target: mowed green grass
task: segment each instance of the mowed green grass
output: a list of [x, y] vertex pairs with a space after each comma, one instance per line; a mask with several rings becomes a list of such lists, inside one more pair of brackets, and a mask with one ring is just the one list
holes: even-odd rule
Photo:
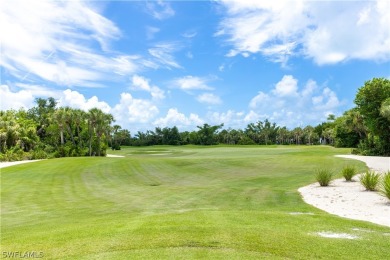
[[[48, 160], [1, 169], [1, 252], [43, 251], [45, 259], [178, 259], [200, 258], [221, 259], [289, 259], [387, 259], [390, 254], [390, 228], [369, 223], [341, 218], [324, 212], [304, 203], [297, 191], [299, 187], [315, 182], [315, 168], [328, 167], [339, 173], [346, 164], [354, 165], [361, 172], [366, 169], [362, 162], [333, 157], [337, 154], [346, 154], [350, 149], [336, 149], [331, 147], [257, 146], [171, 147], [158, 147], [125, 148], [120, 151], [108, 152], [127, 156], [123, 158], [65, 158]], [[354, 240], [320, 237], [317, 232], [347, 233], [359, 237]]]

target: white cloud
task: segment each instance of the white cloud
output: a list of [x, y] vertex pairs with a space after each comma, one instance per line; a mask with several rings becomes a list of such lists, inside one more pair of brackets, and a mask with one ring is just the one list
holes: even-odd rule
[[206, 78], [205, 78], [188, 75], [180, 78], [174, 79], [171, 83], [173, 87], [179, 88], [186, 91], [193, 90], [214, 90], [206, 84], [210, 80]]
[[147, 26], [146, 29], [146, 36], [148, 40], [150, 40], [154, 39], [156, 32], [157, 34], [160, 30], [159, 28], [151, 26]]
[[302, 97], [310, 96], [314, 91], [318, 89], [317, 83], [313, 80], [309, 79], [301, 93], [302, 95]]
[[290, 54], [297, 40], [295, 35], [302, 34], [302, 25], [305, 25], [307, 18], [303, 16], [304, 6], [301, 1], [295, 1], [288, 5], [281, 1], [227, 1], [221, 1], [227, 10], [227, 17], [221, 21], [220, 30], [216, 35], [220, 36], [227, 35], [228, 39], [227, 41], [233, 45], [233, 49], [230, 51], [229, 56], [234, 56], [241, 53], [248, 56], [248, 53], [256, 53], [260, 52], [269, 56], [276, 56], [278, 60], [283, 60], [285, 56]]
[[58, 90], [54, 90], [50, 88], [44, 86], [27, 84], [21, 83], [16, 83], [15, 86], [17, 86], [19, 89], [28, 91], [29, 92], [35, 97], [49, 97], [58, 98], [61, 96], [62, 92]]
[[[23, 80], [27, 79], [31, 80], [42, 79], [61, 85], [96, 86], [96, 81], [116, 77], [115, 74], [122, 75], [135, 72], [141, 68], [143, 63], [138, 57], [114, 53], [110, 51], [110, 41], [121, 38], [121, 32], [115, 24], [100, 14], [92, 7], [92, 2], [74, 1], [30, 1], [15, 0], [2, 2], [0, 6], [0, 35], [2, 35], [2, 55], [1, 64], [10, 74]], [[87, 46], [99, 45], [99, 48], [95, 49]]]
[[178, 44], [174, 43], [159, 43], [154, 46], [154, 47], [149, 49], [148, 51], [151, 56], [153, 56], [155, 61], [159, 64], [169, 69], [172, 68], [182, 68], [175, 59], [174, 55], [172, 54], [180, 49], [180, 47]]
[[267, 93], [260, 92], [250, 101], [249, 106], [251, 110], [244, 119], [245, 122], [257, 118], [267, 118], [279, 124], [289, 127], [294, 127], [304, 124], [316, 124], [324, 121], [326, 113], [339, 114], [343, 102], [339, 100], [336, 93], [328, 87], [321, 87], [313, 80], [309, 80], [300, 89], [297, 81], [292, 75], [286, 75], [276, 84], [274, 88]]
[[222, 103], [222, 101], [219, 96], [216, 95], [211, 93], [203, 93], [196, 98], [198, 102], [203, 103], [209, 104], [212, 105], [217, 105]]
[[251, 100], [249, 104], [250, 109], [251, 108], [254, 108], [262, 106], [265, 106], [270, 100], [270, 99], [269, 95], [261, 91], [259, 91], [257, 95], [253, 98]]
[[318, 96], [314, 96], [312, 99], [314, 107], [314, 109], [323, 111], [326, 110], [332, 110], [340, 106], [341, 104], [335, 92], [330, 89], [331, 88], [325, 87], [327, 88], [324, 88], [322, 93]]
[[100, 101], [95, 95], [88, 99], [82, 94], [76, 91], [68, 89], [64, 91], [53, 91], [41, 86], [34, 85], [20, 84], [16, 85], [22, 90], [13, 91], [6, 85], [1, 85], [0, 90], [0, 96], [2, 97], [1, 108], [5, 110], [10, 109], [16, 109], [23, 108], [28, 109], [36, 105], [34, 99], [44, 97], [44, 98], [51, 97], [56, 98], [59, 106], [68, 106], [74, 108], [78, 108], [87, 111], [92, 108], [96, 107], [107, 113], [111, 112], [111, 108], [106, 102]]
[[244, 122], [247, 124], [257, 122], [260, 120], [267, 118], [267, 115], [261, 115], [257, 113], [252, 110], [251, 110], [245, 115], [244, 120]]
[[17, 110], [21, 108], [28, 109], [34, 106], [34, 97], [30, 91], [26, 90], [22, 90], [15, 92], [11, 91], [8, 85], [0, 85], [0, 95], [1, 99], [0, 106], [0, 110], [8, 110], [13, 109]]
[[358, 17], [357, 25], [363, 25], [368, 23], [370, 18], [371, 8], [369, 7], [363, 9], [359, 12]]
[[242, 127], [242, 119], [244, 115], [244, 112], [237, 112], [233, 110], [229, 110], [226, 112], [209, 112], [207, 116], [208, 121], [213, 124], [222, 124], [222, 123], [226, 126], [234, 127], [234, 128], [238, 127]]
[[[12, 90], [8, 85], [0, 85], [0, 93], [1, 99], [0, 106], [0, 110], [18, 109], [22, 108], [27, 109], [31, 108], [35, 106], [35, 99], [39, 97], [54, 97], [57, 101], [59, 106], [68, 106], [74, 108], [78, 108], [87, 111], [92, 108], [98, 108], [106, 113], [110, 113], [114, 116], [116, 123], [133, 131], [134, 130], [142, 129], [143, 130], [150, 129], [153, 121], [159, 113], [159, 110], [154, 101], [145, 99], [136, 99], [129, 93], [121, 93], [119, 102], [116, 105], [112, 106], [95, 96], [88, 98], [77, 91], [68, 89], [64, 91], [58, 91], [52, 92], [46, 88], [41, 86], [27, 85], [19, 84], [20, 90]], [[192, 113], [188, 119], [192, 122], [199, 123], [200, 121], [199, 117]]]
[[130, 93], [121, 93], [119, 102], [112, 107], [104, 101], [101, 101], [95, 96], [88, 99], [82, 94], [76, 91], [68, 90], [64, 91], [59, 100], [59, 106], [68, 106], [81, 109], [87, 111], [92, 108], [96, 107], [107, 113], [111, 113], [114, 117], [117, 123], [123, 127], [128, 128], [132, 130], [137, 129], [150, 129], [150, 124], [154, 118], [158, 115], [159, 111], [158, 107], [151, 100], [134, 98]]
[[197, 34], [197, 32], [193, 30], [190, 30], [181, 35], [184, 37], [187, 38], [192, 38], [196, 36]]
[[155, 19], [162, 20], [169, 18], [175, 15], [175, 11], [172, 8], [170, 4], [171, 3], [164, 2], [160, 0], [157, 1], [149, 2], [146, 3], [147, 11], [150, 15], [152, 15]]
[[298, 81], [292, 76], [290, 75], [287, 75], [283, 76], [282, 80], [277, 83], [273, 92], [275, 95], [284, 97], [287, 96], [297, 96], [298, 93], [297, 92], [298, 87], [297, 85]]
[[227, 42], [233, 47], [227, 55], [232, 56], [240, 54], [245, 55], [259, 53], [268, 57], [273, 61], [281, 63], [285, 65], [290, 57], [296, 55], [303, 55], [311, 58], [318, 64], [330, 64], [352, 59], [357, 59], [386, 61], [390, 60], [390, 35], [389, 31], [390, 17], [388, 10], [390, 10], [390, 2], [385, 0], [367, 1], [346, 1], [341, 3], [337, 1], [311, 1], [307, 0], [293, 1], [254, 1], [222, 0], [222, 4], [226, 9], [226, 16], [220, 23], [219, 31], [214, 35], [219, 36], [225, 36]]
[[117, 121], [125, 125], [129, 123], [148, 123], [159, 113], [159, 109], [151, 101], [142, 99], [134, 99], [130, 93], [122, 93], [119, 104], [115, 105], [113, 109], [112, 108], [112, 113]]
[[149, 83], [150, 80], [141, 76], [135, 75], [132, 78], [132, 89], [137, 90], [141, 90], [149, 92], [154, 100], [158, 100], [166, 98], [165, 97], [164, 91], [159, 88], [156, 86], [151, 86]]
[[204, 121], [196, 114], [191, 113], [188, 117], [181, 113], [175, 108], [170, 108], [168, 111], [166, 116], [158, 119], [153, 122], [154, 125], [164, 127], [169, 126], [188, 127], [190, 126], [195, 127], [195, 126], [203, 124]]
[[186, 54], [186, 57], [190, 59], [193, 59], [193, 55], [192, 52], [188, 51]]
[[92, 98], [86, 99], [84, 95], [76, 91], [73, 91], [69, 89], [68, 89], [64, 91], [63, 90], [63, 95], [59, 98], [58, 102], [58, 106], [62, 106], [63, 107], [68, 106], [74, 108], [78, 108], [87, 111], [90, 109], [94, 108], [98, 108], [102, 110], [102, 111], [106, 113], [110, 113], [111, 109], [111, 108], [107, 103], [103, 101], [99, 101], [99, 99], [95, 96], [90, 97]]

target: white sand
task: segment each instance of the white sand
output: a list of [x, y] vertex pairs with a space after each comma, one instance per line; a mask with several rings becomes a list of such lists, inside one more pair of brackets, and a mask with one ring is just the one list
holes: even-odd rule
[[[3, 168], [16, 165], [21, 164], [34, 162], [41, 161], [39, 160], [25, 160], [21, 161], [7, 162], [0, 162], [0, 169]], [[126, 156], [118, 155], [107, 154], [107, 157], [124, 157]]]
[[41, 160], [24, 160], [22, 161], [6, 162], [0, 162], [0, 168], [3, 168], [15, 165], [27, 163], [36, 162]]
[[107, 154], [106, 157], [118, 158], [122, 158], [126, 156], [119, 155]]
[[390, 170], [390, 157], [369, 156], [350, 155], [336, 155], [336, 157], [340, 157], [344, 158], [351, 159], [359, 160], [365, 162], [368, 167], [372, 170], [379, 172], [385, 172]]
[[[354, 182], [347, 182], [343, 179], [337, 179], [331, 182], [330, 187], [320, 187], [318, 183], [313, 184], [303, 187], [298, 190], [301, 194], [305, 202], [325, 211], [342, 217], [359, 220], [369, 221], [381, 225], [390, 226], [390, 204], [387, 198], [380, 195], [376, 192], [365, 191], [364, 187], [358, 182], [358, 175], [353, 178]], [[353, 159], [360, 160], [366, 163], [369, 168], [376, 171], [383, 172], [390, 170], [390, 157], [356, 156], [358, 155], [341, 155], [337, 157], [343, 157], [349, 159]]]

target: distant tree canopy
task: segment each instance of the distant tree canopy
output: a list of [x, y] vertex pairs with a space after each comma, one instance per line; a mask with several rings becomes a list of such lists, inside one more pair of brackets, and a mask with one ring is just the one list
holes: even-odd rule
[[[32, 108], [27, 111], [21, 110], [17, 111], [13, 110], [4, 111], [0, 111], [0, 160], [39, 159], [53, 157], [106, 155], [107, 142], [113, 138], [111, 124], [114, 120], [112, 115], [104, 113], [100, 109], [94, 108], [87, 112], [77, 109], [66, 107], [62, 107], [56, 108], [56, 103], [53, 98], [45, 99], [40, 98], [36, 100], [37, 106]], [[116, 142], [124, 139], [118, 137], [118, 132], [116, 132]]]
[[112, 149], [120, 149], [121, 145], [145, 146], [154, 145], [184, 145], [188, 144], [201, 145], [227, 144], [232, 145], [265, 145], [278, 144], [282, 145], [323, 144], [333, 145], [337, 147], [348, 147], [355, 148], [353, 152], [368, 155], [390, 155], [390, 81], [382, 78], [375, 78], [367, 82], [358, 90], [355, 100], [356, 107], [345, 112], [339, 117], [329, 114], [327, 121], [314, 126], [297, 127], [290, 130], [283, 126], [279, 126], [267, 119], [248, 124], [245, 129], [222, 129], [224, 125], [212, 125], [206, 124], [197, 127], [197, 130], [180, 132], [176, 126], [163, 128], [157, 127], [153, 130], [139, 131], [132, 137], [129, 130], [123, 129], [118, 125], [111, 125], [115, 121], [112, 115], [95, 108], [86, 112], [81, 110], [67, 107], [57, 107], [56, 101], [52, 98], [44, 99], [40, 98], [36, 99], [36, 106], [28, 110], [14, 110], [0, 111], [0, 161], [73, 156], [104, 156], [109, 145]]

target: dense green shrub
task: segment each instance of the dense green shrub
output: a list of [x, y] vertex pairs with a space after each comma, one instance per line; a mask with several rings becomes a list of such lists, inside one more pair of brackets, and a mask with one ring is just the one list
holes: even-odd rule
[[0, 153], [0, 161], [6, 161], [4, 162], [10, 161], [8, 162], [15, 161], [28, 160], [32, 157], [30, 153], [26, 152], [25, 152], [18, 146], [16, 146], [12, 148], [7, 150], [3, 153]]
[[321, 186], [328, 186], [332, 179], [333, 175], [333, 173], [328, 169], [318, 169], [316, 172], [316, 179], [320, 185]]
[[356, 173], [356, 169], [352, 166], [346, 165], [348, 166], [346, 166], [342, 169], [342, 173], [341, 171], [343, 177], [344, 177], [346, 181], [351, 181], [354, 175], [355, 177]]
[[389, 199], [390, 199], [390, 171], [389, 171], [383, 175], [382, 181], [380, 185], [380, 193]]
[[48, 157], [48, 155], [44, 150], [38, 149], [36, 151], [35, 149], [32, 153], [32, 155], [31, 159], [35, 160], [38, 159], [47, 159]]
[[380, 174], [375, 172], [376, 171], [367, 171], [361, 175], [360, 178], [360, 183], [369, 191], [375, 191], [377, 188], [379, 182], [380, 176]]
[[256, 144], [253, 140], [246, 136], [243, 137], [238, 141], [238, 145], [254, 145]]

